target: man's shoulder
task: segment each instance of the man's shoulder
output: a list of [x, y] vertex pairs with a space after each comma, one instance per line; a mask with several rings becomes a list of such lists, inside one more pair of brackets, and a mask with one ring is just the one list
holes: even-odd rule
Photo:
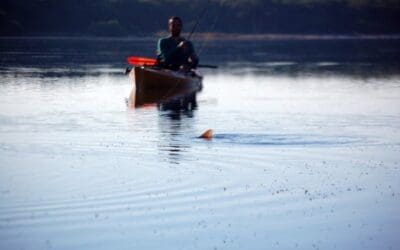
[[183, 37], [175, 38], [174, 38], [171, 36], [167, 36], [165, 37], [159, 38], [159, 41], [169, 41], [180, 42], [184, 41], [191, 42]]
[[162, 43], [168, 42], [169, 41], [169, 37], [161, 37], [163, 38], [159, 38], [158, 41], [159, 44]]
[[159, 41], [170, 41], [174, 39], [170, 36], [166, 36], [166, 37], [159, 38]]

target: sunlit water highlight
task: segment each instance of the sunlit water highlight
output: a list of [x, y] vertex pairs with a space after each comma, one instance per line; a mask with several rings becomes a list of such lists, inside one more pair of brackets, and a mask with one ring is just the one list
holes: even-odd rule
[[[399, 246], [400, 202], [400, 108], [400, 76], [392, 75], [366, 78], [344, 74], [256, 74], [260, 67], [242, 64], [235, 70], [205, 71], [204, 88], [197, 96], [197, 109], [184, 111], [158, 110], [156, 105], [135, 109], [126, 106], [132, 85], [121, 69], [102, 65], [70, 70], [67, 74], [63, 68], [7, 67], [1, 68], [0, 101], [0, 249], [302, 249], [395, 249]], [[211, 127], [215, 134], [212, 140], [198, 139], [200, 134]], [[290, 66], [294, 64], [281, 62], [262, 67]], [[320, 66], [329, 67], [331, 63], [321, 62]]]

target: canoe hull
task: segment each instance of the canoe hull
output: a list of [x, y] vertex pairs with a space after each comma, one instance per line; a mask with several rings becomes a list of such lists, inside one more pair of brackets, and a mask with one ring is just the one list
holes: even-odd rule
[[132, 79], [134, 86], [130, 98], [132, 103], [134, 98], [135, 107], [141, 106], [147, 104], [155, 104], [167, 101], [176, 98], [180, 98], [200, 91], [202, 87], [202, 77], [194, 73], [195, 72], [184, 73], [168, 70], [145, 67], [135, 67], [130, 73], [130, 78]]

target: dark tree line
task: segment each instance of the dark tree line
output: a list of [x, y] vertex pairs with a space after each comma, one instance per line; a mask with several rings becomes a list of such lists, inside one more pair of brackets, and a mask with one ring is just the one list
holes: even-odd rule
[[400, 33], [400, 7], [397, 0], [327, 0], [323, 1], [313, 0], [219, 0], [125, 0], [70, 0], [66, 1], [54, 0], [0, 0], [0, 35], [63, 35], [106, 36], [148, 36], [166, 29], [166, 19], [172, 15], [179, 15], [184, 19], [186, 31], [189, 31], [202, 11], [208, 8], [198, 27], [198, 32], [249, 33], [330, 34], [387, 34]]

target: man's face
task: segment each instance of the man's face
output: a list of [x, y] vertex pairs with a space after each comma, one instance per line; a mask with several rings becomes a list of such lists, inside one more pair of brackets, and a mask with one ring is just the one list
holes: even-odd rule
[[182, 28], [182, 24], [179, 20], [175, 19], [170, 19], [168, 24], [169, 28], [169, 32], [170, 32], [172, 36], [179, 36], [181, 32]]

